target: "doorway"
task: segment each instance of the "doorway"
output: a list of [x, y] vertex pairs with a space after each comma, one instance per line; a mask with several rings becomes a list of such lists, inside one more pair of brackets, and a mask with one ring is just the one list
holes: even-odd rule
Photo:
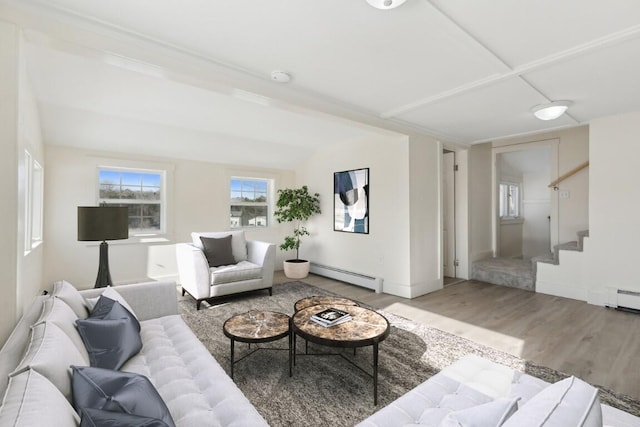
[[442, 230], [443, 246], [442, 250], [443, 270], [443, 276], [444, 287], [453, 282], [451, 280], [456, 278], [457, 269], [456, 250], [456, 235], [455, 231], [456, 227], [455, 216], [455, 169], [456, 165], [455, 158], [455, 152], [445, 149], [443, 151], [442, 183], [443, 195], [443, 211]]
[[558, 139], [494, 148], [494, 256], [502, 258], [521, 259], [527, 260], [539, 256], [548, 256], [558, 241], [558, 204], [555, 192], [548, 185], [557, 175], [557, 157]]

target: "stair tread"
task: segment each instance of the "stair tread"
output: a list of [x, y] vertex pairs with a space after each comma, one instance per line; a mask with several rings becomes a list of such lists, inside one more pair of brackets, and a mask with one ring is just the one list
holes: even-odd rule
[[576, 251], [580, 250], [579, 246], [577, 241], [570, 241], [572, 242], [568, 242], [556, 245], [555, 248], [557, 250], [571, 250]]

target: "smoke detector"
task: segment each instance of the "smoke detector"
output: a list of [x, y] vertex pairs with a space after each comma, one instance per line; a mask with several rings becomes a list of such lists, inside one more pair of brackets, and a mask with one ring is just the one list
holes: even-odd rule
[[283, 71], [279, 71], [275, 70], [277, 71], [272, 71], [271, 76], [271, 80], [272, 80], [279, 83], [288, 83], [290, 82], [292, 77], [289, 73]]

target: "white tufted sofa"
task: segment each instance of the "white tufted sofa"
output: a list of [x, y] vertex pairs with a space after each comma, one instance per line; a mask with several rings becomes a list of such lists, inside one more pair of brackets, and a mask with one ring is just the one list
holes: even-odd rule
[[640, 418], [598, 402], [598, 390], [573, 377], [552, 385], [542, 380], [474, 355], [467, 355], [391, 403], [360, 423], [357, 427], [442, 426], [456, 426], [555, 427], [591, 427], [595, 426], [640, 427]]
[[[178, 312], [175, 282], [148, 282], [114, 287], [132, 308], [141, 325], [142, 350], [123, 366], [121, 370], [143, 374], [149, 378], [167, 405], [177, 427], [232, 426], [267, 426], [266, 422], [184, 322]], [[31, 325], [44, 323], [41, 315], [43, 304], [50, 296], [39, 296], [25, 313], [0, 352], [0, 396], [5, 395], [0, 409], [0, 426], [78, 426], [79, 418], [59, 384], [60, 378], [49, 378], [58, 363], [60, 372], [66, 373], [71, 361], [67, 356], [80, 357], [67, 335], [75, 329], [61, 322], [76, 322], [68, 315], [45, 320], [48, 326], [56, 335], [41, 347], [38, 358], [26, 372], [15, 372], [30, 344]], [[82, 291], [84, 297], [93, 298], [105, 288]], [[70, 312], [66, 306], [56, 312]]]

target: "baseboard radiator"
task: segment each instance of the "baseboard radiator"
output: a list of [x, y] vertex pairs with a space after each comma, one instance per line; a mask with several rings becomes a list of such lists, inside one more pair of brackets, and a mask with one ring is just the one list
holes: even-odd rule
[[640, 292], [636, 291], [626, 290], [614, 288], [608, 288], [608, 302], [607, 306], [615, 308], [637, 311], [640, 312]]
[[383, 279], [365, 275], [337, 268], [314, 263], [311, 263], [310, 268], [310, 272], [322, 276], [353, 284], [373, 290], [377, 293], [382, 292]]

